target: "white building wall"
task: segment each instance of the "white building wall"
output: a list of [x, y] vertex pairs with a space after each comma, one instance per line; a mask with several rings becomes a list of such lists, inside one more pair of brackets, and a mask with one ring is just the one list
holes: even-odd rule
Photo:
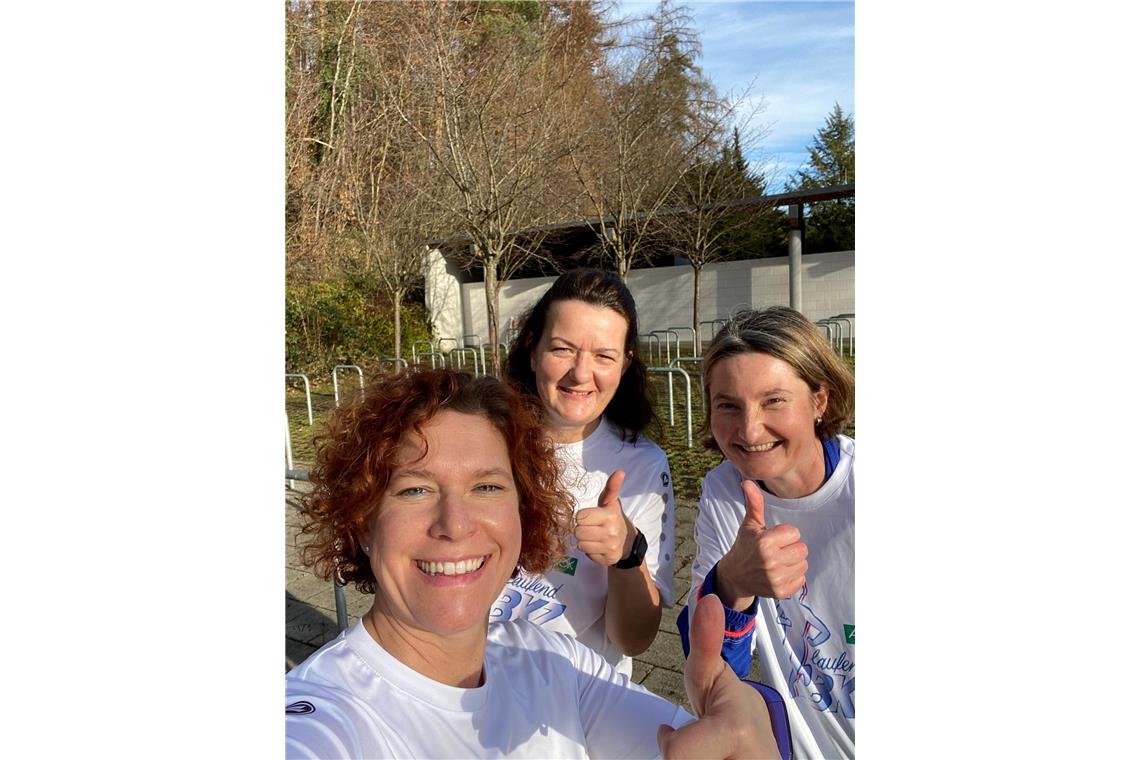
[[[722, 262], [705, 266], [701, 278], [701, 321], [727, 317], [740, 308], [761, 308], [772, 305], [789, 305], [788, 257]], [[693, 276], [691, 266], [677, 266], [632, 270], [627, 281], [637, 304], [641, 333], [687, 325], [691, 322]], [[813, 321], [843, 313], [855, 313], [854, 280], [854, 251], [802, 255], [803, 313]], [[450, 279], [440, 278], [441, 285], [455, 289], [439, 301], [455, 311], [452, 317], [433, 312], [432, 284], [427, 289], [426, 297], [436, 331], [435, 337], [454, 338], [461, 343], [464, 334], [478, 334], [482, 343], [488, 340], [485, 296], [483, 282], [459, 284], [457, 276], [449, 275]], [[500, 292], [500, 340], [505, 344], [512, 318], [518, 318], [538, 300], [555, 278], [542, 277], [506, 281]], [[711, 334], [707, 325], [702, 333], [707, 340]], [[688, 333], [681, 333], [682, 340], [688, 339]]]
[[445, 258], [439, 249], [426, 249], [423, 255], [423, 267], [425, 275], [425, 304], [433, 336], [434, 338], [459, 336], [465, 333], [461, 296], [459, 270], [456, 263]]

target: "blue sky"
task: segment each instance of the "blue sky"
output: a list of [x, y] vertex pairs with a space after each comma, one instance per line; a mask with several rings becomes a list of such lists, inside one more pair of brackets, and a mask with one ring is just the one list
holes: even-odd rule
[[[854, 46], [855, 2], [819, 2], [811, 0], [769, 2], [718, 0], [689, 0], [683, 4], [690, 8], [702, 45], [701, 68], [722, 95], [741, 92], [755, 79], [750, 96], [754, 100], [762, 97], [766, 105], [756, 122], [769, 125], [768, 135], [748, 158], [756, 167], [768, 169], [770, 191], [777, 192], [783, 189], [784, 178], [806, 162], [808, 145], [836, 103], [847, 113], [854, 114]], [[622, 14], [645, 13], [654, 9], [658, 3], [639, 0], [622, 0], [618, 5]]]

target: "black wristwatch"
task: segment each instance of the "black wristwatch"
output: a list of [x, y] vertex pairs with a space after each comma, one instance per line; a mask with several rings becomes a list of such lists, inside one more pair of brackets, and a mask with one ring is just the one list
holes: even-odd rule
[[628, 556], [615, 563], [612, 567], [619, 569], [627, 569], [639, 567], [643, 564], [648, 545], [647, 540], [641, 530], [637, 528], [637, 535], [634, 540], [632, 547]]

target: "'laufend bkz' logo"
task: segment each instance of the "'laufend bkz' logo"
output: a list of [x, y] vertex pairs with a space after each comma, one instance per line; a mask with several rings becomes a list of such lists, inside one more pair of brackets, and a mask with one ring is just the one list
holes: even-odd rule
[[852, 624], [844, 624], [843, 626], [846, 643], [851, 645], [855, 645], [855, 626]]
[[571, 576], [575, 575], [577, 564], [577, 557], [565, 557], [556, 563], [556, 569]]

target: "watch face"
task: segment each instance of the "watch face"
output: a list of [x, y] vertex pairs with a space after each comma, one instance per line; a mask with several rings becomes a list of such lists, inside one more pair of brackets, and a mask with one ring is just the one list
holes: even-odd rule
[[644, 535], [639, 529], [631, 549], [629, 556], [617, 562], [614, 566], [619, 569], [627, 569], [641, 566], [644, 560], [648, 545], [647, 540]]

